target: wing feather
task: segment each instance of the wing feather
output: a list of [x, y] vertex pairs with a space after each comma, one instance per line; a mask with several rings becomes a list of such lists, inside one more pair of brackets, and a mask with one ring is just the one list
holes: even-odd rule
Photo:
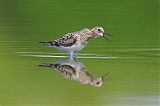
[[73, 76], [76, 75], [76, 71], [72, 66], [68, 65], [60, 65], [56, 68], [65, 78], [69, 79], [73, 79]]
[[59, 46], [65, 46], [63, 47], [71, 46], [75, 44], [77, 40], [77, 38], [73, 33], [69, 33], [67, 34], [63, 37], [54, 41], [54, 45]]

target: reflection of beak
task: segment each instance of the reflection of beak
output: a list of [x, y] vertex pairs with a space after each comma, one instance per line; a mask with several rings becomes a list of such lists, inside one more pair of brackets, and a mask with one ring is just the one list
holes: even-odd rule
[[109, 74], [109, 72], [106, 73], [101, 77], [103, 81], [104, 81], [104, 80]]

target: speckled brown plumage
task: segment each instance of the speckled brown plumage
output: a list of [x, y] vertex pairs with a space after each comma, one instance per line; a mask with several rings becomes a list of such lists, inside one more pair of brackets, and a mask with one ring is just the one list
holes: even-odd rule
[[39, 42], [42, 43], [45, 45], [50, 47], [54, 47], [60, 50], [62, 50], [69, 53], [70, 55], [74, 54], [74, 53], [79, 51], [85, 47], [93, 37], [104, 36], [104, 29], [101, 27], [95, 27], [91, 29], [86, 28], [76, 32], [67, 33], [66, 35], [61, 38], [51, 41], [45, 42]]
[[80, 62], [76, 60], [70, 59], [65, 59], [67, 60], [62, 60], [57, 62], [53, 62], [45, 63], [41, 65], [38, 66], [40, 66], [52, 68], [58, 72], [67, 79], [79, 81], [82, 84], [88, 84], [92, 86], [98, 87], [102, 85], [103, 79], [102, 77], [97, 77], [91, 74], [84, 65]]

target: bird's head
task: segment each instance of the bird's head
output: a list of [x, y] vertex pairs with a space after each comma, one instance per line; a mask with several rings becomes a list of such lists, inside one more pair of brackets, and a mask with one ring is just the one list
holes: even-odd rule
[[95, 87], [101, 87], [103, 83], [103, 82], [107, 77], [109, 73], [110, 72], [106, 73], [101, 77], [93, 77], [90, 84]]
[[108, 39], [104, 36], [106, 35], [110, 35], [113, 36], [111, 34], [107, 33], [105, 33], [103, 28], [101, 27], [95, 27], [91, 29], [91, 34], [92, 32], [93, 37], [105, 37], [103, 38]]
[[93, 78], [91, 82], [91, 85], [95, 87], [99, 87], [102, 86], [103, 82], [102, 78], [100, 77], [96, 77], [98, 78]]

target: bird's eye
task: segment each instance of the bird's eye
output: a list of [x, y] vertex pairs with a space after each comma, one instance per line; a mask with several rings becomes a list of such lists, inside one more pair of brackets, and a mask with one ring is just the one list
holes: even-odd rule
[[98, 29], [98, 31], [101, 31], [101, 29]]
[[99, 82], [95, 83], [98, 85], [101, 83]]

